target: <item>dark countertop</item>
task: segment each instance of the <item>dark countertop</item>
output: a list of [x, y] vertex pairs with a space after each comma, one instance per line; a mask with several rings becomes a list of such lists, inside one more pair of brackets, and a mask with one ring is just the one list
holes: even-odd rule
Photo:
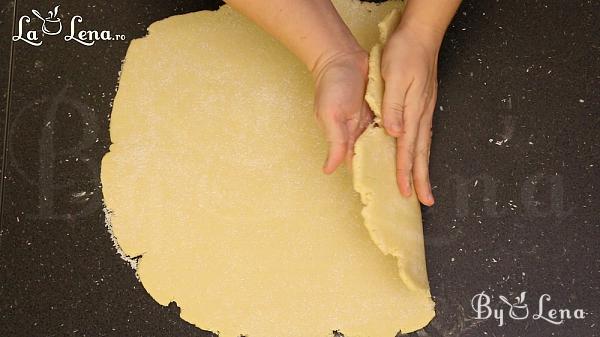
[[[423, 212], [431, 290], [437, 304], [437, 316], [427, 328], [410, 336], [428, 337], [453, 336], [546, 336], [587, 337], [600, 336], [600, 199], [598, 193], [600, 186], [600, 4], [596, 1], [468, 1], [464, 1], [443, 43], [440, 64], [440, 94], [434, 124], [431, 171], [438, 204]], [[176, 304], [163, 308], [151, 298], [137, 280], [133, 270], [117, 254], [106, 228], [99, 177], [100, 160], [110, 145], [108, 123], [121, 63], [131, 39], [143, 36], [149, 23], [176, 14], [219, 7], [215, 1], [63, 1], [59, 10], [65, 22], [75, 15], [83, 16], [82, 28], [106, 30], [125, 35], [125, 41], [99, 41], [90, 47], [49, 35], [38, 48], [21, 41], [11, 43], [13, 25], [18, 33], [18, 18], [36, 8], [45, 13], [52, 7], [35, 1], [21, 0], [0, 4], [0, 117], [2, 176], [0, 243], [0, 337], [71, 336], [206, 336], [210, 335], [179, 318]], [[534, 317], [542, 294], [552, 296], [544, 305], [544, 317], [550, 309], [584, 309], [586, 317], [555, 324]], [[483, 291], [492, 297], [490, 306], [505, 314], [503, 325], [493, 318], [477, 320], [470, 300]], [[509, 318], [509, 307], [498, 298], [505, 295], [511, 303], [523, 291], [530, 314], [524, 321]]]

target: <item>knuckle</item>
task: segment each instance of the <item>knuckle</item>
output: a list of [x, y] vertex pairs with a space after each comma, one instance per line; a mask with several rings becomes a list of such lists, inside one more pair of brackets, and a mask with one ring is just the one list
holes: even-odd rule
[[408, 162], [412, 164], [412, 158], [414, 158], [415, 150], [414, 144], [410, 142], [401, 142], [398, 146], [398, 151], [400, 156], [404, 157], [404, 161]]
[[407, 109], [405, 114], [403, 115], [403, 119], [404, 119], [406, 123], [408, 123], [412, 125], [419, 125], [419, 121], [421, 117], [421, 111], [423, 111], [417, 108], [415, 109]]
[[429, 146], [422, 146], [416, 151], [416, 155], [420, 157], [424, 157], [428, 159], [430, 150], [429, 151]]
[[327, 125], [336, 125], [339, 120], [342, 119], [340, 114], [339, 114], [338, 110], [332, 109], [323, 109], [317, 112], [317, 118], [323, 122]]
[[426, 168], [422, 169], [413, 171], [413, 177], [415, 181], [416, 184], [427, 184], [429, 180], [428, 177], [428, 172]]
[[383, 110], [384, 110], [384, 114], [386, 113], [390, 114], [397, 116], [402, 116], [405, 110], [405, 105], [401, 102], [395, 101], [387, 102]]
[[423, 117], [420, 124], [420, 129], [422, 129], [418, 132], [424, 132], [428, 133], [425, 135], [429, 138], [431, 138], [432, 132], [432, 119], [427, 115]]
[[408, 167], [401, 167], [399, 164], [396, 169], [396, 172], [398, 176], [403, 177], [407, 177], [411, 175], [411, 169]]
[[329, 147], [331, 153], [338, 153], [345, 152], [347, 148], [348, 144], [347, 141], [328, 141]]
[[360, 122], [358, 127], [361, 131], [368, 127], [368, 126], [371, 122], [372, 121], [368, 118], [362, 118]]

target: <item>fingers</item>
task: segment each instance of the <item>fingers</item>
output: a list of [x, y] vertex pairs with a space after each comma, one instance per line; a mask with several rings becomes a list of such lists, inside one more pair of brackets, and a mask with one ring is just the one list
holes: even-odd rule
[[363, 103], [360, 113], [354, 114], [350, 114], [349, 118], [342, 114], [340, 119], [332, 119], [323, 122], [329, 147], [328, 155], [323, 168], [324, 173], [331, 174], [345, 161], [349, 168], [351, 168], [354, 151], [354, 145], [356, 141], [372, 120], [372, 113], [366, 102]]
[[366, 73], [352, 65], [343, 63], [330, 65], [317, 80], [315, 96], [315, 110], [317, 118], [324, 129], [327, 140], [329, 144], [328, 155], [323, 168], [324, 173], [328, 174], [333, 173], [345, 160], [350, 160], [353, 154], [354, 143], [361, 131], [364, 118], [363, 108], [364, 102], [364, 94], [366, 83]]
[[388, 41], [382, 55], [381, 74], [384, 80], [385, 87], [382, 108], [382, 115], [383, 125], [388, 134], [396, 138], [397, 147], [396, 160], [396, 175], [398, 187], [401, 194], [407, 197], [411, 195], [414, 190], [422, 203], [429, 205], [434, 204], [429, 177], [429, 153], [431, 138], [431, 131], [432, 115], [435, 103], [437, 76], [437, 45], [429, 43], [421, 43], [420, 39], [410, 30], [397, 30]]
[[412, 172], [414, 163], [416, 143], [421, 119], [427, 98], [425, 94], [425, 85], [415, 81], [409, 87], [405, 97], [405, 107], [402, 116], [402, 128], [400, 133], [397, 137], [397, 180], [400, 191], [404, 196], [410, 196], [413, 190], [412, 183]]
[[323, 167], [323, 172], [327, 174], [333, 173], [340, 165], [346, 157], [348, 149], [349, 138], [346, 121], [342, 120], [328, 119], [330, 120], [324, 121], [324, 126], [327, 139], [329, 146], [328, 155]]
[[429, 159], [431, 140], [431, 132], [433, 112], [436, 100], [436, 91], [434, 88], [434, 93], [432, 94], [426, 107], [420, 123], [417, 139], [416, 148], [416, 153], [413, 171], [413, 176], [416, 193], [420, 202], [430, 207], [435, 201], [432, 193], [430, 180], [429, 179]]
[[395, 71], [393, 76], [389, 78], [384, 78], [385, 82], [385, 88], [382, 105], [382, 112], [383, 126], [390, 135], [394, 137], [398, 137], [402, 134], [403, 116], [405, 108], [405, 103], [406, 94], [411, 84], [412, 79], [406, 76], [403, 76], [403, 73], [399, 71]]
[[411, 195], [412, 191], [412, 174], [415, 142], [418, 131], [418, 127], [414, 126], [418, 123], [408, 122], [404, 126], [404, 132], [401, 136], [397, 138], [397, 152], [396, 173], [397, 183], [400, 190], [401, 194], [407, 197]]
[[372, 122], [373, 118], [373, 113], [369, 107], [366, 101], [363, 100], [363, 103], [359, 114], [357, 119], [352, 121], [349, 125], [348, 129], [349, 135], [349, 140], [347, 150], [346, 161], [346, 165], [352, 170], [352, 159], [354, 155], [354, 146], [356, 141], [365, 130], [370, 123]]

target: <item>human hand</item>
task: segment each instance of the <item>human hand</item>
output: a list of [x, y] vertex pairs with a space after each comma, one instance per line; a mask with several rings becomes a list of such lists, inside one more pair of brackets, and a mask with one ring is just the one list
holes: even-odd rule
[[385, 88], [382, 107], [382, 116], [384, 128], [392, 136], [397, 138], [397, 182], [401, 193], [408, 197], [412, 192], [412, 180], [420, 203], [430, 206], [434, 203], [429, 176], [429, 155], [430, 151], [432, 119], [437, 95], [437, 61], [439, 48], [443, 34], [433, 31], [429, 28], [413, 25], [405, 25], [401, 24], [389, 38], [383, 52], [381, 71], [385, 84]]
[[329, 175], [343, 162], [351, 163], [355, 141], [365, 129], [372, 120], [372, 113], [364, 99], [364, 95], [368, 77], [368, 55], [364, 50], [354, 52], [333, 54], [333, 56], [320, 59], [315, 66], [312, 72], [316, 80], [315, 108], [316, 116], [324, 130], [329, 146], [327, 158], [322, 170]]

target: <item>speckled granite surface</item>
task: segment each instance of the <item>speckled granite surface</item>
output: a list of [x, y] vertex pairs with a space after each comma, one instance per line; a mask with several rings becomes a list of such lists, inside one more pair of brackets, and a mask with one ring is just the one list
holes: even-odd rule
[[[437, 303], [437, 317], [428, 327], [412, 336], [544, 336], [587, 337], [600, 336], [600, 212], [600, 135], [600, 40], [600, 3], [592, 1], [539, 2], [535, 1], [465, 1], [446, 37], [441, 53], [440, 94], [435, 118], [431, 166], [437, 204], [424, 212], [428, 265], [432, 291]], [[107, 127], [121, 63], [130, 40], [144, 35], [149, 23], [175, 14], [218, 7], [209, 1], [61, 1], [59, 15], [66, 25], [74, 15], [82, 15], [81, 29], [107, 30], [125, 37], [124, 41], [99, 41], [90, 47], [59, 36], [45, 36], [40, 47], [21, 41], [14, 42], [8, 122], [5, 126], [12, 25], [15, 1], [0, 4], [0, 133], [7, 136], [3, 192], [0, 234], [0, 336], [208, 336], [203, 331], [179, 319], [177, 306], [161, 307], [145, 292], [127, 263], [118, 257], [105, 227], [99, 183], [99, 164], [110, 143]], [[489, 307], [504, 315], [502, 322], [496, 318], [478, 319], [471, 300], [483, 292], [491, 297]], [[30, 14], [33, 8], [45, 13], [54, 7], [34, 1], [16, 1], [16, 18]], [[551, 309], [569, 309], [572, 317], [557, 325], [548, 321]], [[523, 292], [529, 315], [520, 321], [526, 312], [514, 299]], [[543, 293], [552, 297], [543, 303], [542, 317], [536, 316]], [[509, 306], [499, 298], [504, 295], [514, 305], [511, 319]], [[574, 319], [575, 309], [586, 311], [584, 319]]]

